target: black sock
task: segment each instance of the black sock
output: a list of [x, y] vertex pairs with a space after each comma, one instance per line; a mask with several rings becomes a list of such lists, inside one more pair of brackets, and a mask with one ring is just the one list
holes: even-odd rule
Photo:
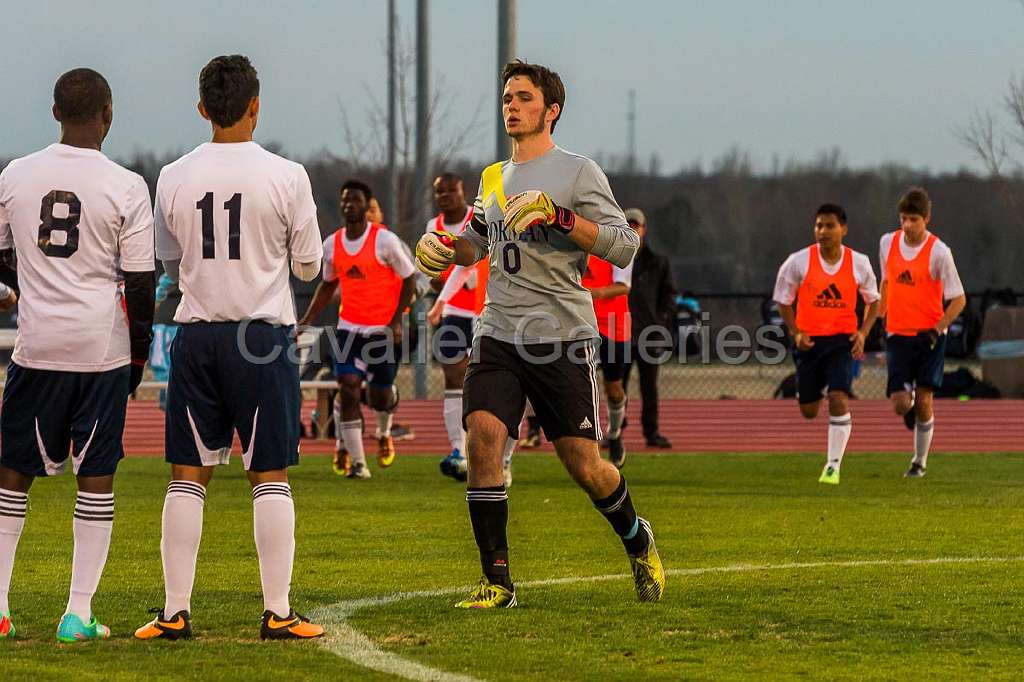
[[506, 490], [504, 486], [481, 488], [468, 488], [466, 497], [476, 541], [479, 549], [483, 573], [492, 584], [499, 584], [509, 589], [513, 589], [509, 571], [507, 538], [508, 502]]
[[528, 433], [539, 433], [540, 427], [539, 417], [535, 415], [531, 415], [527, 417], [528, 429]]
[[595, 508], [604, 515], [622, 541], [627, 553], [634, 556], [643, 552], [647, 547], [649, 540], [648, 534], [640, 525], [624, 477], [620, 475], [620, 481], [614, 492], [609, 496], [603, 499], [594, 501]]

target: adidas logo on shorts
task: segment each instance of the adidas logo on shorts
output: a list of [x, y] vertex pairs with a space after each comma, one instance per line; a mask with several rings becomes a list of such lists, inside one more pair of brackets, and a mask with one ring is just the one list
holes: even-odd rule
[[588, 417], [584, 417], [578, 428], [582, 430], [583, 429], [589, 429], [593, 428], [593, 424], [590, 421]]

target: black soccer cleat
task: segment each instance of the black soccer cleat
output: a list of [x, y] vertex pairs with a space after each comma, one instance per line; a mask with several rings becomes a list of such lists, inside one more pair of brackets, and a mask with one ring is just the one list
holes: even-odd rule
[[265, 640], [311, 639], [323, 636], [324, 630], [322, 626], [311, 623], [309, 619], [292, 610], [286, 618], [280, 618], [268, 609], [262, 614], [261, 622], [260, 639]]
[[906, 428], [912, 431], [915, 430], [916, 422], [916, 412], [913, 406], [911, 409], [903, 415], [903, 420]]

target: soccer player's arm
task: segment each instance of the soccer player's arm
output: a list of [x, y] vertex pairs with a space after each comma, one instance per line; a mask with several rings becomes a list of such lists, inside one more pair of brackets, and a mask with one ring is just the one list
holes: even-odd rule
[[619, 296], [628, 295], [630, 291], [633, 266], [632, 262], [624, 268], [621, 268], [613, 266], [613, 280], [611, 284], [602, 287], [598, 287], [591, 290], [591, 295], [594, 300], [601, 300], [615, 298]]
[[135, 391], [142, 379], [144, 368], [149, 357], [155, 308], [154, 215], [145, 183], [140, 176], [129, 191], [123, 211], [121, 230], [119, 236], [120, 267], [124, 274], [124, 292], [130, 342], [130, 394]]
[[4, 173], [0, 173], [0, 281], [7, 289], [6, 294], [3, 298], [3, 302], [9, 307], [13, 306], [17, 299], [17, 294], [20, 290], [18, 284], [17, 277], [13, 235], [6, 207], [2, 198], [3, 194], [2, 187], [4, 179]]
[[292, 209], [292, 217], [288, 237], [288, 248], [291, 260], [291, 268], [296, 277], [305, 282], [313, 281], [320, 271], [320, 264], [323, 258], [323, 248], [317, 218], [317, 212], [311, 189], [311, 184], [304, 166], [298, 165]]
[[487, 223], [483, 206], [483, 184], [482, 181], [473, 208], [473, 217], [460, 237], [455, 243], [455, 258], [454, 263], [459, 266], [471, 266], [486, 257], [488, 250], [488, 242]]
[[884, 319], [887, 312], [888, 290], [888, 283], [886, 277], [886, 262], [889, 245], [886, 241], [887, 234], [880, 239], [879, 256], [879, 260], [880, 268], [879, 273], [880, 277], [879, 294], [879, 308], [878, 313], [879, 317]]
[[858, 331], [850, 337], [853, 343], [852, 354], [857, 359], [863, 357], [863, 353], [865, 341], [879, 316], [880, 298], [876, 278], [867, 255], [857, 254], [857, 260], [855, 264], [855, 273], [860, 294], [866, 305], [863, 320]]
[[775, 287], [773, 293], [773, 300], [777, 305], [780, 316], [796, 347], [802, 350], [808, 350], [813, 344], [808, 336], [803, 334], [797, 324], [795, 305], [796, 294], [803, 277], [799, 271], [799, 265], [795, 254], [787, 258], [778, 271]]
[[398, 302], [394, 313], [388, 325], [391, 329], [395, 339], [401, 338], [401, 328], [402, 316], [413, 301], [416, 289], [415, 279], [417, 268], [407, 254], [398, 236], [391, 231], [379, 234], [387, 234], [387, 240], [382, 259], [402, 281]]
[[936, 331], [941, 334], [946, 332], [950, 325], [959, 317], [966, 305], [966, 295], [955, 264], [951, 249], [947, 246], [941, 253], [933, 257], [933, 277], [939, 279], [943, 282], [943, 297], [948, 302], [943, 316], [936, 325]]
[[331, 301], [339, 286], [338, 276], [333, 267], [333, 254], [331, 250], [333, 242], [333, 234], [324, 241], [322, 247], [324, 253], [322, 271], [322, 279], [315, 291], [305, 312], [298, 322], [297, 326], [301, 327], [313, 325]]
[[559, 216], [554, 226], [564, 232], [568, 226], [567, 237], [582, 249], [607, 261], [620, 268], [624, 268], [631, 263], [640, 245], [640, 239], [636, 231], [629, 227], [622, 210], [616, 202], [606, 176], [594, 161], [587, 160], [578, 173], [573, 194], [573, 206], [569, 217]]

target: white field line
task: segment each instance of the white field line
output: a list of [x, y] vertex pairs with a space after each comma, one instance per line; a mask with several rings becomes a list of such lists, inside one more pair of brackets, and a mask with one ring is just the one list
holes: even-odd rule
[[[459, 586], [420, 591], [403, 592], [346, 601], [315, 609], [310, 615], [325, 626], [326, 634], [320, 643], [330, 652], [368, 669], [410, 680], [425, 682], [481, 682], [477, 678], [443, 671], [420, 664], [379, 648], [376, 643], [348, 623], [348, 618], [356, 612], [417, 598], [440, 597], [468, 592], [472, 586]], [[831, 561], [772, 564], [753, 564], [747, 563], [722, 566], [687, 568], [666, 570], [666, 576], [696, 576], [705, 574], [796, 570], [820, 568], [850, 568], [884, 566], [921, 566], [959, 564], [1005, 563], [1024, 562], [1024, 556], [1012, 557], [945, 557], [926, 559], [896, 559]], [[629, 575], [611, 574], [610, 575], [580, 576], [520, 582], [516, 588], [540, 587], [631, 579]]]

